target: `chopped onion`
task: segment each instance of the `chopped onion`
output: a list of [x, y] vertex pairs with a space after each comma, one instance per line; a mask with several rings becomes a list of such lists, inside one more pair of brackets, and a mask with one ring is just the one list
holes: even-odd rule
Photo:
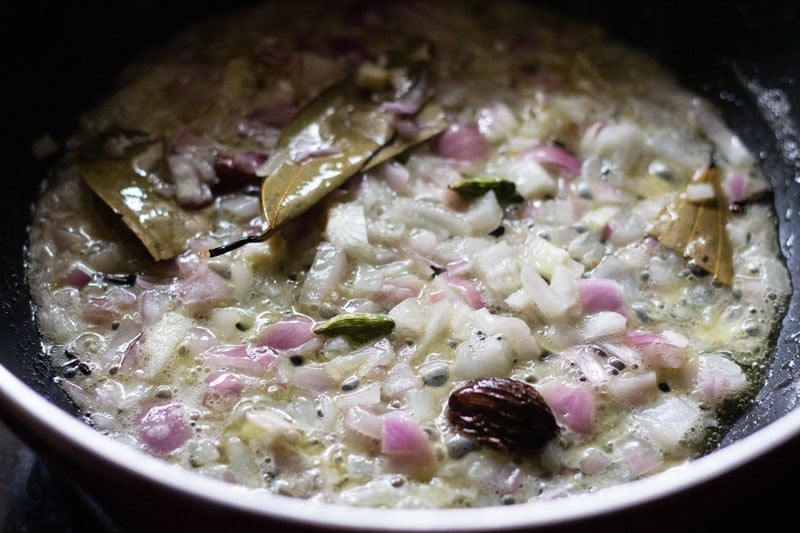
[[189, 277], [179, 281], [176, 289], [177, 297], [189, 313], [198, 313], [210, 310], [215, 307], [222, 307], [228, 305], [232, 298], [231, 288], [227, 281], [209, 267], [207, 263], [203, 261]]
[[186, 418], [185, 408], [182, 404], [174, 403], [155, 405], [147, 409], [139, 418], [139, 437], [142, 443], [151, 451], [161, 454], [166, 454], [182, 446], [193, 434]]
[[594, 447], [589, 447], [582, 453], [579, 465], [581, 470], [584, 474], [591, 475], [600, 474], [606, 471], [612, 464], [611, 458], [604, 452]]
[[402, 415], [390, 414], [383, 417], [383, 424], [381, 436], [381, 453], [395, 455], [416, 455], [421, 460], [432, 455], [431, 444], [427, 437], [415, 420]]
[[531, 158], [544, 165], [553, 168], [566, 177], [572, 178], [580, 174], [582, 166], [581, 161], [574, 155], [562, 148], [554, 145], [537, 145], [522, 152], [519, 157]]
[[520, 273], [516, 257], [509, 244], [504, 240], [487, 248], [478, 251], [475, 256], [475, 270], [485, 284], [501, 294], [508, 295], [520, 288]]
[[88, 268], [81, 264], [75, 264], [64, 277], [64, 283], [69, 286], [79, 289], [81, 289], [87, 285], [92, 279], [91, 272]]
[[609, 311], [602, 311], [586, 317], [583, 326], [583, 335], [585, 339], [589, 340], [613, 335], [625, 331], [627, 320], [625, 316], [615, 312]]
[[312, 265], [301, 288], [298, 300], [303, 304], [316, 305], [325, 300], [336, 285], [342, 281], [347, 272], [349, 267], [344, 250], [323, 242], [318, 248]]
[[594, 386], [599, 386], [605, 383], [609, 380], [609, 375], [604, 364], [599, 361], [592, 346], [588, 345], [579, 345], [561, 352], [561, 359], [563, 359], [566, 373], [573, 369], [577, 370], [579, 378], [578, 379]]
[[335, 390], [337, 385], [334, 379], [324, 366], [320, 365], [304, 365], [294, 369], [291, 375], [290, 380], [293, 385], [315, 392], [322, 392]]
[[422, 381], [407, 362], [400, 362], [389, 369], [383, 384], [383, 391], [388, 397], [393, 398], [399, 397], [406, 392], [413, 389], [419, 389], [422, 385]]
[[539, 391], [559, 422], [579, 433], [588, 435], [592, 432], [594, 425], [595, 395], [585, 387], [554, 381], [540, 385]]
[[480, 132], [476, 124], [472, 123], [458, 123], [452, 125], [435, 139], [434, 144], [434, 150], [437, 155], [449, 159], [471, 161], [483, 160], [488, 155], [488, 146], [486, 141]]
[[548, 318], [555, 318], [563, 316], [570, 306], [570, 302], [566, 301], [552, 290], [545, 280], [539, 274], [539, 273], [526, 263], [522, 266], [520, 278], [526, 295], [541, 313], [544, 316]]
[[315, 323], [311, 318], [303, 315], [293, 315], [283, 318], [266, 326], [259, 334], [255, 344], [262, 346], [266, 346], [278, 352], [292, 349], [300, 346], [317, 337], [313, 330]]
[[277, 353], [268, 347], [263, 346], [239, 345], [222, 345], [213, 348], [204, 353], [202, 357], [206, 364], [213, 368], [226, 368], [244, 371], [257, 375], [263, 374], [272, 368], [277, 360]]
[[615, 379], [609, 381], [606, 385], [606, 389], [611, 395], [628, 405], [635, 406], [641, 406], [647, 404], [659, 392], [658, 385], [657, 376], [655, 371], [650, 371], [643, 374], [623, 377], [621, 376]]
[[626, 334], [626, 342], [643, 354], [645, 361], [656, 368], [678, 368], [685, 362], [686, 354], [687, 339], [681, 335], [673, 332], [661, 334], [641, 331], [634, 331]]
[[222, 371], [210, 374], [205, 381], [208, 386], [209, 390], [216, 394], [223, 396], [238, 396], [244, 388], [244, 386], [240, 379], [234, 373]]
[[624, 304], [624, 294], [622, 286], [617, 282], [611, 279], [591, 278], [586, 279], [581, 279], [576, 281], [576, 287], [583, 312], [589, 314], [596, 313], [602, 311], [612, 311], [618, 313], [622, 312]]
[[706, 406], [716, 406], [726, 398], [742, 392], [747, 385], [747, 378], [739, 365], [735, 362], [720, 354], [703, 354], [698, 357], [695, 363], [696, 368], [695, 385], [692, 392], [693, 396], [698, 397]]
[[643, 439], [631, 435], [627, 435], [614, 442], [614, 450], [623, 460], [631, 477], [634, 479], [654, 470], [663, 464], [663, 455]]
[[518, 123], [511, 109], [505, 104], [501, 102], [497, 102], [489, 106], [479, 109], [476, 113], [476, 117], [478, 128], [482, 135], [490, 142], [496, 142], [500, 141], [508, 135], [511, 131], [517, 127]]
[[347, 409], [345, 412], [343, 421], [345, 428], [354, 431], [360, 435], [379, 441], [382, 439], [384, 428], [384, 421], [381, 417], [362, 407], [358, 406], [354, 406]]
[[431, 444], [425, 432], [421, 429], [416, 421], [404, 415], [391, 413], [384, 416], [381, 440], [381, 453], [387, 458], [383, 467], [389, 471], [399, 472], [422, 479], [428, 478], [437, 460]]
[[657, 403], [635, 414], [634, 418], [639, 426], [645, 433], [649, 440], [658, 444], [663, 450], [668, 451], [674, 449], [698, 421], [700, 414], [699, 408], [686, 400], [668, 392]]
[[479, 309], [485, 307], [485, 302], [483, 296], [475, 284], [475, 283], [468, 279], [449, 275], [445, 277], [449, 286], [455, 289], [464, 297], [468, 304], [473, 309]]
[[381, 393], [381, 387], [379, 383], [373, 383], [366, 386], [358, 388], [354, 391], [346, 393], [339, 393], [334, 399], [335, 404], [341, 409], [346, 409], [353, 406], [372, 405], [380, 403]]

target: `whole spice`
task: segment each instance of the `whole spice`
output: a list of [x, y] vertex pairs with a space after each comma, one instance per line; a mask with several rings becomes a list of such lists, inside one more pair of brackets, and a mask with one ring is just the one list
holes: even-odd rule
[[354, 342], [365, 342], [380, 337], [388, 335], [393, 331], [395, 324], [393, 319], [387, 315], [371, 313], [353, 313], [338, 315], [319, 325], [314, 328], [314, 333], [332, 336], [343, 336]]
[[554, 415], [537, 390], [531, 386], [518, 380], [507, 378], [478, 378], [467, 383], [450, 394], [446, 412], [447, 419], [459, 433], [473, 438], [482, 444], [504, 453], [515, 455], [531, 455], [546, 443], [558, 435], [558, 427]]

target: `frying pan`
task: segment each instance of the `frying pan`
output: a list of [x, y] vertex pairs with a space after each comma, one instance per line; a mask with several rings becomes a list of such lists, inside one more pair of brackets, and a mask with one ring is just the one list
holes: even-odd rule
[[[758, 158], [774, 189], [774, 205], [779, 221], [779, 237], [794, 287], [785, 319], [773, 340], [775, 352], [766, 383], [749, 409], [724, 438], [718, 449], [687, 467], [577, 500], [496, 508], [443, 511], [368, 510], [337, 507], [249, 492], [182, 471], [104, 438], [78, 419], [63, 391], [55, 383], [34, 326], [23, 273], [23, 251], [32, 205], [51, 160], [34, 160], [30, 147], [45, 132], [62, 142], [76, 126], [78, 116], [100, 100], [111, 87], [115, 75], [131, 56], [198, 18], [245, 3], [150, 1], [80, 5], [29, 0], [8, 19], [24, 38], [4, 46], [7, 95], [2, 159], [5, 172], [0, 209], [4, 267], [0, 287], [0, 418], [48, 462], [110, 508], [144, 528], [249, 529], [277, 526], [284, 530], [299, 529], [398, 530], [563, 530], [578, 527], [598, 530], [646, 524], [649, 531], [687, 526], [682, 513], [701, 512], [702, 505], [738, 505], [743, 492], [769, 486], [771, 476], [800, 473], [800, 409], [795, 408], [800, 394], [800, 59], [800, 10], [792, 0], [769, 2], [694, 2], [690, 7], [670, 1], [581, 3], [567, 0], [536, 3], [603, 25], [614, 36], [652, 54], [675, 72], [682, 84], [717, 104], [730, 126]], [[691, 523], [703, 525], [699, 515]]]

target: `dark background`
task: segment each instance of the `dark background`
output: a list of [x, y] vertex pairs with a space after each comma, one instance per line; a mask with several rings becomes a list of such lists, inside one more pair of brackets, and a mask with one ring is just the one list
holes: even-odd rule
[[[613, 34], [652, 53], [674, 69], [687, 86], [721, 105], [726, 119], [755, 153], [763, 153], [762, 166], [780, 182], [776, 201], [779, 214], [800, 196], [800, 9], [795, 1], [698, 1], [686, 4], [668, 1], [637, 2], [580, 2], [565, 0], [538, 3], [601, 23]], [[3, 32], [2, 64], [7, 95], [3, 112], [6, 128], [3, 153], [4, 183], [14, 197], [29, 198], [37, 183], [27, 178], [42, 170], [30, 159], [30, 143], [45, 131], [60, 139], [73, 129], [77, 115], [98, 100], [110, 85], [113, 74], [131, 54], [195, 18], [231, 6], [222, 2], [133, 1], [127, 2], [51, 3], [34, 0], [15, 4], [15, 9], [4, 15], [8, 31]], [[0, 523], [3, 533], [54, 531], [65, 533], [90, 531], [127, 533], [136, 530], [128, 518], [106, 510], [0, 424]], [[800, 440], [795, 439], [764, 459], [733, 475], [715, 497], [685, 499], [658, 514], [639, 510], [633, 513], [648, 532], [678, 526], [684, 531], [748, 530], [795, 517], [800, 471]], [[747, 433], [791, 408], [798, 394], [791, 386], [783, 393], [766, 396], [767, 411], [755, 409], [736, 430]], [[783, 360], [797, 363], [774, 368], [768, 389], [773, 392], [798, 381], [798, 343], [782, 341]], [[3, 243], [13, 258], [24, 239], [21, 227], [10, 223], [27, 216], [27, 205], [4, 206]], [[3, 320], [23, 321], [29, 313], [25, 299], [11, 299], [3, 292]], [[758, 101], [742, 83], [742, 79], [757, 81], [762, 88], [778, 90], [787, 98], [773, 102]], [[21, 341], [13, 335], [30, 336], [27, 328], [9, 330], [4, 323], [0, 340], [1, 354], [16, 350]], [[785, 326], [787, 333], [799, 332], [796, 303]], [[785, 247], [792, 268], [800, 269], [796, 250]], [[785, 244], [791, 231], [798, 235], [796, 212], [793, 225], [788, 225], [781, 237]], [[4, 264], [8, 277], [18, 276], [18, 265]], [[776, 117], [774, 105], [788, 103], [786, 112]], [[14, 372], [23, 371], [2, 359]]]

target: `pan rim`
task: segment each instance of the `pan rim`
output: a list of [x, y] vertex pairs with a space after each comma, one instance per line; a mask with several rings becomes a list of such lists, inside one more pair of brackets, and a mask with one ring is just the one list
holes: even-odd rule
[[159, 459], [103, 435], [43, 397], [0, 363], [0, 417], [22, 438], [46, 457], [65, 453], [82, 452], [84, 459], [124, 474], [128, 479], [153, 484], [176, 495], [262, 519], [319, 527], [346, 527], [351, 530], [390, 531], [470, 531], [549, 527], [600, 517], [621, 510], [643, 505], [701, 485], [706, 482], [723, 476], [800, 436], [800, 409], [795, 408], [781, 417], [749, 435], [716, 451], [664, 472], [593, 493], [502, 507], [503, 513], [486, 512], [488, 508], [448, 509], [379, 509], [309, 501], [236, 486], [189, 471], [171, 466]]

